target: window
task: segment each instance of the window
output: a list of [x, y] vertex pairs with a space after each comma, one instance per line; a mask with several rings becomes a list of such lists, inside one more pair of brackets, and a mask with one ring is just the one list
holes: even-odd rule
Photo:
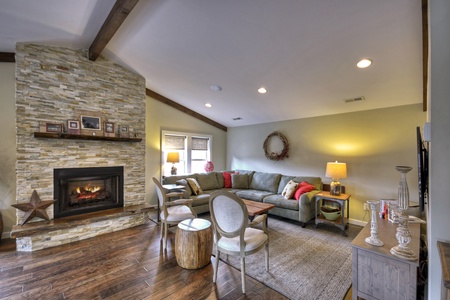
[[[173, 167], [175, 167], [177, 175], [206, 172], [204, 170], [205, 163], [211, 160], [212, 136], [192, 133], [162, 131], [162, 143], [161, 147], [162, 151], [162, 172], [163, 176], [167, 176], [174, 175]], [[178, 156], [178, 159], [173, 159], [171, 158]]]

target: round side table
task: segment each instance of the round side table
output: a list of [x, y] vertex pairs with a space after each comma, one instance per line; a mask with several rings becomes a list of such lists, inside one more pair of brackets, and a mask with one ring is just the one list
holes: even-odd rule
[[212, 251], [213, 241], [211, 222], [204, 219], [197, 218], [195, 219], [188, 219], [179, 223], [176, 231], [175, 240], [175, 253], [177, 262], [180, 267], [187, 269], [198, 269], [203, 267], [210, 263]]

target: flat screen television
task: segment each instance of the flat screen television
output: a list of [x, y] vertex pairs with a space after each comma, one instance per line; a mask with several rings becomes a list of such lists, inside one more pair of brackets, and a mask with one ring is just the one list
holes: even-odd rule
[[429, 174], [428, 169], [428, 150], [422, 139], [421, 131], [419, 125], [416, 129], [417, 139], [417, 152], [418, 174], [418, 180], [419, 202], [420, 212], [422, 213], [424, 210], [425, 204], [427, 200], [428, 196], [428, 178]]

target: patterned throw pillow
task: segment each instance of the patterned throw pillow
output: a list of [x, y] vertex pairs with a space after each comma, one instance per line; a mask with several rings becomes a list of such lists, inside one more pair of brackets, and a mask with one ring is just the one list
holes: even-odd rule
[[198, 183], [196, 179], [192, 178], [186, 178], [186, 180], [188, 183], [194, 195], [199, 195], [203, 193], [203, 191]]
[[295, 182], [292, 180], [290, 180], [286, 185], [284, 189], [283, 188], [282, 197], [283, 195], [285, 199], [291, 199], [299, 184], [300, 183]]
[[294, 194], [294, 198], [297, 200], [299, 200], [302, 194], [307, 193], [305, 192], [310, 192], [315, 189], [315, 186], [312, 185], [305, 181], [304, 181], [299, 184], [297, 189]]

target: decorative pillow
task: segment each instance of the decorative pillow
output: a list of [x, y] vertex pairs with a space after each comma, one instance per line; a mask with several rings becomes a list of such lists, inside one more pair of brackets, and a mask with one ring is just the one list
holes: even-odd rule
[[310, 192], [315, 189], [315, 186], [312, 185], [305, 181], [304, 181], [299, 184], [297, 189], [294, 194], [294, 198], [297, 200], [299, 200], [301, 195], [305, 193]]
[[186, 178], [186, 180], [188, 183], [191, 189], [193, 194], [195, 195], [199, 195], [203, 193], [203, 191], [199, 184], [198, 183], [196, 179], [192, 178]]
[[231, 174], [232, 186], [232, 188], [239, 189], [248, 189], [249, 183], [249, 178], [248, 174]]
[[295, 182], [292, 180], [290, 180], [286, 185], [282, 192], [282, 197], [283, 195], [285, 199], [291, 199], [299, 184], [300, 183]]
[[183, 179], [182, 179], [175, 182], [177, 183], [175, 184], [184, 186], [183, 198], [188, 198], [191, 194], [192, 196], [192, 191], [187, 180]]
[[223, 173], [224, 183], [224, 188], [230, 188], [232, 187], [232, 183], [231, 176], [233, 174], [239, 174], [239, 172], [223, 172], [222, 175]]

